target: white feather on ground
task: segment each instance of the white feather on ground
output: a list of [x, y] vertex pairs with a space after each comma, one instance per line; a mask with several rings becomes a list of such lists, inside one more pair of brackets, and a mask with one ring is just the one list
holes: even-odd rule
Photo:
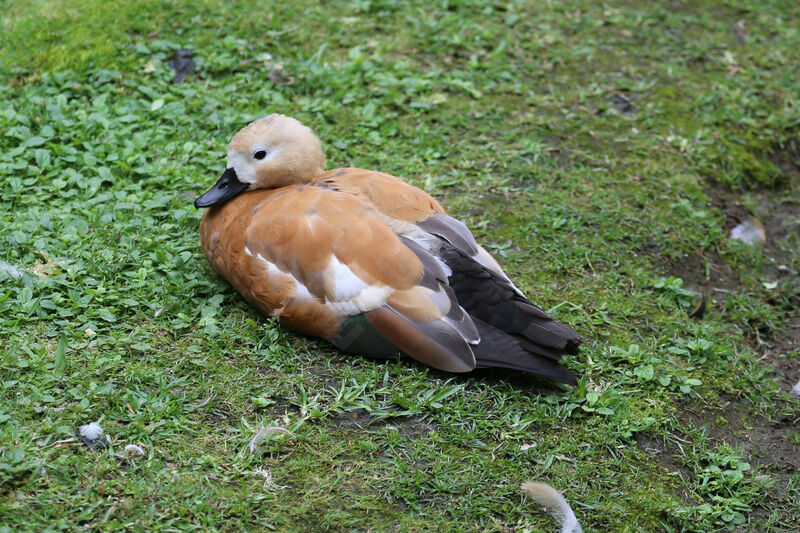
[[251, 440], [249, 444], [249, 449], [251, 453], [255, 453], [258, 448], [258, 442], [264, 438], [274, 433], [282, 433], [294, 436], [292, 432], [282, 427], [278, 426], [267, 426], [258, 431], [254, 437]]
[[282, 490], [288, 487], [284, 485], [279, 485], [275, 483], [274, 479], [270, 470], [260, 467], [255, 470], [251, 473], [255, 476], [258, 476], [264, 478], [264, 487], [275, 490]]
[[553, 518], [562, 526], [561, 533], [583, 533], [583, 530], [569, 504], [560, 492], [547, 484], [534, 482], [526, 482], [521, 485], [521, 489], [533, 498]]
[[79, 427], [79, 435], [85, 438], [90, 441], [95, 441], [102, 437], [104, 433], [103, 429], [98, 422], [91, 422], [91, 423], [83, 425]]
[[129, 456], [139, 456], [144, 455], [144, 449], [136, 444], [130, 444], [124, 447], [124, 452]]
[[0, 272], [5, 272], [9, 274], [13, 278], [17, 279], [23, 276], [24, 270], [9, 263], [0, 260]]
[[790, 390], [791, 394], [798, 396], [800, 396], [800, 381], [798, 381], [798, 383]]

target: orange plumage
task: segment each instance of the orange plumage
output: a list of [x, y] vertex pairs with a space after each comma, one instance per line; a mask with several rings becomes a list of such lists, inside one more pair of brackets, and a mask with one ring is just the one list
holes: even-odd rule
[[466, 226], [450, 216], [429, 194], [389, 174], [352, 168], [323, 171], [324, 159], [317, 137], [298, 121], [281, 115], [270, 115], [247, 126], [234, 137], [228, 150], [228, 168], [215, 186], [194, 203], [207, 208], [200, 226], [202, 245], [210, 264], [256, 308], [296, 331], [323, 338], [347, 351], [386, 358], [402, 353], [433, 367], [453, 372], [465, 372], [477, 367], [496, 366], [526, 371], [574, 384], [574, 376], [558, 362], [563, 353], [577, 353], [582, 339], [575, 332], [550, 318], [517, 290], [491, 255], [477, 244]]

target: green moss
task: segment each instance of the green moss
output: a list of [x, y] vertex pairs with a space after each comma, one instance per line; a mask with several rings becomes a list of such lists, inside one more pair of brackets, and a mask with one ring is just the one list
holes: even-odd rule
[[749, 145], [737, 138], [726, 138], [720, 142], [716, 149], [707, 150], [705, 156], [710, 159], [705, 170], [711, 179], [734, 189], [751, 189], [761, 187], [774, 187], [786, 182], [787, 177], [767, 156], [771, 148], [765, 140], [757, 139], [751, 140]]

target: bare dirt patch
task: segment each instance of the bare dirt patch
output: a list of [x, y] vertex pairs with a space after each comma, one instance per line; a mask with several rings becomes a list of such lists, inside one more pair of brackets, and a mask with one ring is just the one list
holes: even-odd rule
[[337, 413], [330, 421], [332, 426], [341, 431], [365, 431], [369, 429], [386, 428], [394, 430], [403, 436], [411, 438], [421, 438], [437, 430], [437, 426], [433, 421], [412, 416], [404, 416], [388, 418], [384, 417], [376, 417], [362, 409]]
[[667, 269], [669, 274], [683, 279], [685, 287], [705, 295], [715, 304], [728, 293], [737, 291], [741, 284], [740, 277], [716, 251], [706, 249], [692, 255], [683, 257], [678, 260], [667, 260]]
[[[685, 405], [679, 418], [682, 426], [700, 428], [707, 434], [712, 448], [725, 443], [740, 451], [743, 459], [757, 469], [759, 475], [768, 474], [776, 484], [769, 490], [773, 497], [785, 501], [792, 482], [792, 478], [800, 469], [800, 411], [794, 416], [784, 416], [776, 421], [750, 413], [748, 401], [726, 396], [721, 406], [711, 408], [694, 404]], [[680, 460], [694, 444], [690, 435], [681, 433], [654, 436], [643, 434], [637, 436], [636, 441], [638, 448], [651, 457], [656, 464], [669, 472], [676, 472], [684, 479], [692, 479], [695, 473]], [[678, 489], [672, 493], [689, 505], [700, 504], [688, 492]], [[753, 523], [764, 523], [769, 507], [754, 510]]]
[[758, 475], [768, 474], [775, 484], [769, 489], [770, 499], [761, 509], [755, 509], [751, 517], [753, 524], [763, 524], [769, 511], [776, 505], [790, 513], [794, 505], [789, 494], [794, 478], [800, 470], [800, 435], [797, 430], [800, 425], [800, 411], [793, 416], [784, 415], [780, 420], [770, 420], [761, 416], [751, 414], [747, 402], [730, 397], [720, 409], [703, 408], [696, 410], [691, 406], [686, 406], [681, 417], [682, 424], [704, 429], [711, 441], [712, 445], [727, 443], [742, 453], [743, 459], [757, 469]]
[[[746, 286], [751, 291], [754, 283], [777, 288], [764, 291], [763, 301], [784, 316], [782, 323], [767, 330], [754, 328], [750, 341], [753, 349], [762, 354], [761, 360], [775, 368], [776, 380], [785, 391], [791, 389], [800, 379], [800, 260], [800, 139], [782, 143], [767, 157], [782, 170], [786, 179], [780, 188], [736, 192], [714, 182], [707, 186], [708, 206], [719, 209], [724, 215], [723, 229], [727, 237], [733, 228], [752, 217], [762, 223], [767, 240], [759, 245], [763, 261], [758, 272], [739, 272], [715, 250], [700, 250], [695, 255], [664, 264], [666, 273], [682, 278], [686, 287], [705, 295], [709, 301], [725, 308], [729, 300]], [[726, 443], [741, 451], [744, 460], [775, 480], [775, 486], [769, 491], [773, 496], [784, 501], [792, 483], [792, 479], [800, 470], [800, 410], [793, 408], [797, 400], [789, 399], [793, 404], [776, 411], [784, 413], [782, 418], [772, 420], [754, 413], [745, 399], [723, 396], [721, 405], [712, 407], [692, 405], [685, 406], [680, 419], [682, 425], [703, 429], [713, 445]], [[639, 436], [637, 440], [638, 447], [653, 458], [659, 465], [671, 472], [679, 472], [681, 476], [692, 477], [692, 471], [681, 463], [682, 446], [691, 445], [691, 437], [677, 434], [676, 440], [660, 437]], [[657, 256], [660, 251], [656, 248], [643, 250]], [[767, 508], [755, 511], [765, 517]], [[682, 493], [684, 500], [690, 503], [692, 498]]]
[[[784, 184], [779, 188], [766, 188], [744, 192], [732, 190], [718, 183], [709, 183], [706, 192], [709, 198], [707, 206], [717, 208], [725, 215], [723, 230], [727, 236], [735, 226], [753, 217], [763, 225], [767, 240], [759, 245], [764, 259], [762, 270], [755, 275], [766, 285], [783, 287], [776, 297], [767, 297], [766, 302], [784, 314], [785, 322], [771, 331], [756, 331], [752, 341], [753, 347], [764, 355], [763, 359], [775, 367], [782, 387], [788, 391], [800, 378], [800, 357], [796, 356], [800, 346], [800, 286], [800, 263], [797, 258], [800, 253], [800, 138], [778, 144], [767, 157], [784, 172]], [[745, 277], [754, 278], [753, 273], [737, 272], [717, 251], [705, 249], [679, 260], [667, 261], [665, 270], [670, 274], [683, 279], [686, 287], [705, 295], [712, 304], [724, 304], [729, 295], [739, 291]], [[648, 251], [657, 255], [658, 249]]]
[[712, 440], [727, 443], [742, 450], [751, 464], [765, 467], [769, 471], [776, 473], [781, 477], [800, 470], [800, 444], [798, 440], [798, 427], [800, 427], [800, 411], [795, 418], [787, 415], [778, 420], [771, 420], [750, 414], [747, 402], [729, 397], [726, 402], [719, 410], [713, 409], [694, 410], [691, 406], [683, 411], [682, 422], [699, 427], [703, 427]]
[[783, 389], [790, 389], [800, 381], [800, 356], [788, 357], [792, 350], [800, 350], [800, 315], [789, 319], [782, 334], [768, 350], [766, 356], [777, 366]]
[[[671, 473], [677, 472], [683, 480], [688, 480], [693, 478], [693, 472], [687, 467], [679, 461], [678, 457], [683, 455], [676, 441], [669, 441], [666, 436], [651, 436], [643, 434], [639, 434], [636, 438], [637, 447], [651, 458], [660, 467]], [[673, 489], [673, 494], [680, 499], [687, 505], [697, 505], [701, 503], [694, 499], [684, 487]]]

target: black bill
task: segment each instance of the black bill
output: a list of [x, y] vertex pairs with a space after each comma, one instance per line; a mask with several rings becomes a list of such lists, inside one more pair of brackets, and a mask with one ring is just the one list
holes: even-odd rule
[[194, 201], [194, 206], [198, 208], [208, 207], [220, 204], [246, 190], [250, 185], [240, 182], [233, 168], [227, 168], [214, 186], [208, 191]]

